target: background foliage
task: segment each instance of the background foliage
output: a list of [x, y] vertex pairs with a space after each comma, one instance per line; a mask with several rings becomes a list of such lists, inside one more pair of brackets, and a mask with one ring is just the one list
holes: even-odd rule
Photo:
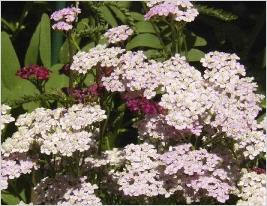
[[[53, 107], [64, 102], [60, 88], [68, 85], [68, 78], [58, 72], [63, 65], [69, 63], [68, 49], [69, 45], [63, 33], [52, 31], [49, 16], [53, 11], [75, 3], [71, 2], [2, 2], [1, 6], [2, 12], [1, 45], [1, 81], [1, 102], [10, 104], [13, 108], [12, 115], [16, 116], [26, 111], [30, 111], [39, 106], [43, 99], [48, 99]], [[265, 93], [266, 83], [266, 33], [266, 6], [265, 2], [194, 2], [200, 13], [194, 22], [186, 25], [185, 34], [180, 45], [185, 49], [185, 55], [192, 65], [198, 64], [199, 59], [207, 52], [215, 50], [236, 53], [241, 59], [241, 63], [245, 65], [249, 76], [254, 76], [259, 85], [259, 92]], [[124, 2], [79, 2], [82, 13], [79, 17], [80, 21], [77, 26], [77, 31], [74, 36], [76, 49], [86, 50], [93, 47], [99, 43], [106, 43], [102, 33], [108, 28], [123, 24], [127, 24], [135, 28], [136, 33], [125, 47], [129, 50], [143, 49], [149, 58], [161, 60], [164, 50], [172, 50], [169, 43], [174, 39], [170, 36], [171, 32], [163, 26], [144, 21], [143, 15], [147, 9], [143, 2]], [[51, 77], [46, 84], [46, 95], [42, 95], [30, 82], [21, 79], [15, 75], [17, 69], [30, 64], [36, 64], [43, 65], [52, 71]], [[2, 194], [2, 203], [14, 204], [22, 200], [28, 202], [31, 191], [26, 190], [21, 185], [30, 184], [26, 175], [15, 182], [11, 188]], [[131, 114], [120, 114], [124, 109], [119, 107], [120, 103], [116, 102], [109, 108], [112, 112], [111, 116], [119, 117], [113, 121], [115, 128], [117, 122], [126, 122], [123, 128], [116, 128], [121, 137], [117, 144], [121, 145], [133, 140], [124, 140], [128, 133], [135, 133], [135, 129], [127, 128], [127, 120]], [[2, 137], [2, 141], [15, 131], [12, 124], [7, 128]], [[265, 101], [262, 110], [261, 116], [265, 115]], [[92, 79], [89, 75], [86, 80], [89, 85]], [[116, 135], [110, 132], [110, 136]]]

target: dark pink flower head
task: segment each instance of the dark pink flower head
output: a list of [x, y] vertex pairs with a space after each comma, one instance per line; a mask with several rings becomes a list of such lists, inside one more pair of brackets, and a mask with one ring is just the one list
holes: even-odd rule
[[253, 168], [252, 170], [258, 174], [262, 174], [266, 173], [265, 169], [257, 167]]
[[38, 65], [29, 65], [29, 66], [21, 68], [21, 69], [17, 71], [17, 75], [24, 79], [30, 79], [32, 78], [40, 80], [48, 80], [50, 71], [46, 68]]
[[164, 109], [157, 103], [151, 100], [149, 100], [144, 97], [135, 97], [132, 95], [128, 96], [130, 95], [125, 94], [123, 97], [124, 100], [126, 100], [126, 104], [130, 111], [134, 112], [138, 112], [139, 111], [145, 114], [160, 114], [164, 113]]
[[103, 90], [104, 88], [105, 87], [101, 84], [98, 84], [97, 83], [90, 85], [87, 89], [88, 93], [95, 96], [99, 96]]
[[92, 97], [92, 96], [96, 97], [100, 96], [100, 95], [104, 88], [101, 84], [96, 84], [96, 83], [86, 88], [76, 88], [72, 89], [68, 88], [63, 88], [63, 90], [66, 94], [71, 96], [77, 101], [81, 103], [85, 102], [88, 97]]

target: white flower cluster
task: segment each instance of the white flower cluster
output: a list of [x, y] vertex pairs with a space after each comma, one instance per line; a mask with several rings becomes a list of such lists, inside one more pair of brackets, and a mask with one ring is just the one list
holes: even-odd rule
[[119, 186], [119, 190], [122, 190], [124, 195], [129, 196], [144, 196], [151, 197], [161, 195], [166, 195], [167, 191], [164, 188], [164, 182], [159, 179], [159, 172], [156, 170], [159, 165], [159, 161], [157, 161], [158, 155], [156, 150], [154, 146], [146, 143], [142, 144], [138, 145], [131, 144], [126, 146], [123, 151], [126, 160], [126, 164], [123, 171], [119, 172], [111, 173], [113, 177], [116, 181]]
[[16, 120], [9, 114], [8, 113], [11, 108], [8, 105], [2, 104], [0, 107], [1, 114], [0, 125], [2, 131], [5, 127], [5, 124], [7, 124]]
[[257, 115], [261, 109], [260, 105], [263, 95], [256, 94], [257, 84], [253, 82], [253, 78], [244, 77], [246, 73], [243, 65], [238, 62], [239, 58], [234, 54], [230, 54], [222, 52], [210, 52], [201, 59], [202, 65], [207, 68], [205, 71], [204, 77], [206, 86], [207, 94], [209, 94], [209, 101], [211, 105], [210, 112], [216, 116], [209, 124], [215, 128], [221, 128], [222, 131], [226, 133], [228, 137], [232, 137], [239, 142], [237, 148], [245, 149], [244, 156], [253, 159], [260, 153], [265, 151], [264, 147], [265, 143], [265, 136], [263, 131], [258, 131], [259, 125], [256, 120]]
[[151, 138], [155, 140], [160, 140], [160, 142], [164, 144], [166, 142], [170, 139], [172, 140], [176, 140], [177, 141], [182, 139], [184, 135], [173, 127], [167, 124], [166, 120], [164, 115], [146, 115], [145, 118], [139, 121], [133, 125], [134, 127], [138, 129], [139, 138], [147, 140], [147, 139]]
[[192, 22], [199, 13], [198, 12], [189, 1], [185, 0], [152, 0], [148, 1], [147, 6], [151, 8], [150, 9], [146, 14], [144, 19], [148, 20], [156, 16], [172, 16], [176, 22], [177, 21]]
[[68, 189], [64, 195], [62, 200], [57, 203], [60, 205], [102, 205], [101, 202], [100, 198], [99, 198], [94, 194], [94, 190], [99, 188], [98, 187], [98, 186], [94, 184], [93, 186], [90, 182], [85, 182], [86, 178], [85, 176], [84, 178], [80, 178], [80, 183], [75, 187]]
[[[22, 115], [17, 119], [16, 124], [18, 127], [18, 131], [14, 133], [12, 137], [7, 139], [2, 145], [2, 150], [5, 157], [15, 152], [23, 153], [28, 151], [34, 142], [40, 145], [41, 149], [41, 153], [50, 154], [60, 154], [66, 156], [71, 156], [74, 151], [83, 151], [87, 150], [94, 145], [94, 138], [97, 133], [97, 129], [92, 125], [96, 122], [99, 122], [106, 118], [105, 112], [101, 109], [99, 105], [94, 105], [94, 106], [78, 104], [79, 105], [74, 105], [68, 109], [60, 108], [54, 110], [39, 108], [28, 114], [28, 113]], [[90, 128], [90, 132], [84, 131]]]
[[252, 131], [250, 132], [249, 132], [243, 136], [239, 136], [238, 143], [236, 143], [236, 148], [241, 150], [244, 149], [244, 151], [243, 153], [245, 157], [250, 157], [248, 158], [252, 160], [261, 153], [266, 151], [266, 134], [263, 133], [263, 131]]
[[103, 35], [108, 39], [108, 42], [113, 44], [116, 43], [125, 41], [130, 36], [133, 34], [133, 30], [129, 27], [126, 25], [120, 25], [122, 26], [118, 26], [110, 29]]
[[62, 205], [101, 205], [100, 199], [94, 195], [94, 190], [98, 188], [96, 185], [92, 185], [86, 182], [85, 183], [86, 177], [82, 177], [78, 179], [67, 175], [59, 175], [54, 178], [47, 177], [41, 180], [41, 181], [34, 189], [34, 195], [35, 199], [33, 201], [34, 204], [42, 205], [44, 204], [57, 205], [55, 204]]
[[102, 67], [113, 67], [118, 65], [119, 61], [120, 60], [116, 57], [125, 51], [126, 50], [119, 48], [121, 47], [115, 47], [107, 48], [106, 45], [97, 45], [97, 46], [91, 49], [87, 52], [80, 51], [75, 55], [73, 57], [73, 62], [70, 68], [70, 69], [78, 72], [84, 74], [86, 73], [93, 68], [93, 67], [98, 65], [98, 64]]
[[210, 124], [215, 127], [221, 126], [223, 131], [227, 133], [230, 136], [235, 137], [246, 134], [249, 131], [256, 128], [257, 124], [255, 119], [261, 109], [259, 103], [264, 96], [255, 93], [257, 87], [256, 83], [252, 82], [253, 78], [240, 78], [245, 75], [245, 67], [236, 61], [240, 58], [234, 54], [230, 54], [222, 52], [210, 52], [201, 59], [202, 65], [207, 68], [205, 71], [204, 77], [207, 82], [207, 89], [210, 96], [210, 100], [212, 105], [211, 110], [212, 113], [216, 114], [215, 120]]
[[29, 157], [24, 153], [22, 154], [14, 154], [10, 156], [7, 158], [3, 158], [1, 161], [1, 190], [3, 189], [7, 189], [8, 185], [8, 180], [17, 178], [23, 174], [31, 173], [32, 171], [32, 169], [37, 169], [37, 165], [34, 160]]
[[167, 124], [174, 126], [178, 130], [188, 130], [197, 135], [200, 135], [201, 130], [202, 126], [200, 125], [198, 121], [200, 117], [204, 118], [205, 113], [210, 104], [207, 104], [208, 96], [204, 87], [203, 86], [203, 80], [200, 72], [186, 62], [184, 57], [179, 56], [181, 55], [176, 54], [175, 56], [168, 60], [163, 63], [165, 70], [162, 76], [161, 75], [163, 88], [166, 92], [163, 94], [159, 105], [168, 110], [166, 117]]
[[125, 158], [122, 155], [122, 151], [121, 151], [117, 148], [113, 148], [112, 150], [108, 150], [104, 151], [102, 156], [101, 159], [99, 159], [95, 157], [89, 157], [85, 158], [85, 162], [87, 167], [93, 168], [97, 168], [102, 166], [109, 165], [113, 166], [118, 165], [122, 162], [123, 162]]
[[257, 174], [256, 172], [252, 172], [242, 171], [244, 172], [238, 184], [240, 188], [240, 189], [238, 196], [242, 199], [238, 200], [237, 205], [265, 205], [266, 203], [266, 174]]
[[[192, 144], [183, 144], [178, 146], [170, 148], [170, 151], [165, 153], [160, 156], [160, 159], [165, 167], [164, 173], [168, 176], [173, 176], [174, 181], [176, 179], [173, 186], [169, 185], [170, 189], [169, 193], [173, 193], [178, 190], [182, 190], [186, 194], [190, 189], [194, 189], [194, 195], [200, 196], [205, 195], [212, 197], [223, 203], [229, 198], [229, 194], [232, 189], [227, 172], [221, 168], [221, 163], [222, 159], [215, 154], [209, 153], [205, 149], [195, 150], [191, 150]], [[180, 184], [180, 187], [176, 186]]]

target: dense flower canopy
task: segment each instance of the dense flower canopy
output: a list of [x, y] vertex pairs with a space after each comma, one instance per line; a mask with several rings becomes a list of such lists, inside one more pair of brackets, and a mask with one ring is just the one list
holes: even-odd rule
[[[88, 49], [81, 49], [77, 45], [77, 53], [70, 56], [71, 62], [64, 66], [65, 76], [69, 81], [69, 86], [56, 90], [64, 100], [56, 103], [45, 99], [45, 90], [38, 88], [44, 97], [40, 101], [42, 106], [25, 113], [17, 114], [7, 105], [1, 105], [1, 130], [5, 131], [5, 126], [10, 123], [17, 129], [2, 142], [1, 181], [1, 189], [7, 189], [14, 179], [31, 173], [33, 180], [37, 171], [42, 171], [31, 190], [31, 200], [34, 204], [99, 205], [111, 202], [121, 203], [139, 201], [152, 204], [156, 199], [191, 204], [206, 200], [210, 203], [227, 204], [231, 196], [235, 195], [238, 205], [254, 204], [259, 205], [265, 203], [265, 169], [259, 167], [258, 159], [265, 159], [266, 131], [266, 119], [257, 119], [262, 109], [261, 103], [265, 96], [257, 92], [258, 86], [253, 77], [247, 77], [245, 66], [240, 63], [240, 59], [236, 54], [217, 51], [208, 52], [195, 64], [191, 64], [185, 53], [174, 52], [157, 59], [150, 58], [146, 51], [139, 49], [129, 50], [124, 43], [135, 35], [135, 28], [127, 25], [119, 25], [104, 32], [107, 43], [98, 42]], [[145, 21], [167, 21], [180, 26], [193, 21], [199, 13], [191, 2], [183, 0], [153, 0], [147, 2], [148, 11], [144, 16]], [[68, 7], [53, 13], [50, 18], [56, 23], [51, 27], [55, 30], [65, 31], [70, 45], [75, 33], [75, 24], [81, 11], [78, 7]], [[17, 76], [40, 87], [53, 75], [48, 68], [34, 64], [24, 67], [17, 72]], [[127, 133], [125, 125], [130, 126], [131, 131], [136, 131], [137, 140], [115, 148], [116, 138], [122, 134], [131, 138], [134, 132]]]

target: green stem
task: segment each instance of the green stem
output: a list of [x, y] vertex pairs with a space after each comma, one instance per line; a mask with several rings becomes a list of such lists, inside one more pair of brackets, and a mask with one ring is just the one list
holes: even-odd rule
[[160, 41], [160, 43], [162, 47], [164, 52], [165, 58], [167, 58], [169, 54], [167, 53], [169, 53], [168, 50], [161, 37], [159, 29], [156, 27], [154, 23], [152, 23], [152, 25], [156, 33], [156, 34], [158, 37]]
[[[72, 36], [71, 32], [69, 32], [67, 33], [67, 37], [69, 48], [69, 64], [73, 63], [72, 62], [72, 58], [74, 54], [73, 55], [72, 40]], [[69, 75], [69, 88], [71, 89], [73, 88], [74, 78], [74, 74], [72, 70], [70, 70]]]

